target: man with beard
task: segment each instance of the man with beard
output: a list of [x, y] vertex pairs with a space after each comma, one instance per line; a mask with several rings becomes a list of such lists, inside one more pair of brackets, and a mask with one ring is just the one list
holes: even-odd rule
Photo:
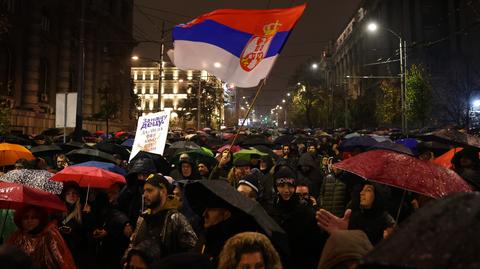
[[127, 257], [129, 250], [148, 240], [152, 241], [149, 250], [153, 257], [160, 259], [172, 254], [190, 251], [194, 248], [198, 240], [196, 235], [186, 218], [179, 212], [175, 208], [175, 203], [168, 196], [167, 190], [170, 184], [166, 178], [157, 174], [152, 174], [147, 177], [144, 186], [144, 201], [147, 208], [146, 212], [142, 215], [130, 245], [124, 257]]

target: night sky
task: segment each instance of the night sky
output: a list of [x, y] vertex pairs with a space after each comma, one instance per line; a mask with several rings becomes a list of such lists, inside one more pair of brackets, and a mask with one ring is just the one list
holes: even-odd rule
[[[263, 113], [281, 102], [282, 97], [286, 94], [288, 81], [294, 69], [300, 64], [310, 58], [320, 56], [323, 49], [328, 41], [334, 39], [339, 35], [354, 13], [359, 4], [360, 0], [310, 0], [304, 13], [289, 39], [272, 71], [265, 87], [257, 103], [257, 112]], [[166, 21], [166, 51], [172, 47], [171, 30], [175, 24], [187, 22], [200, 15], [216, 9], [225, 8], [257, 9], [276, 8], [283, 8], [304, 3], [304, 1], [295, 0], [180, 0], [134, 0], [134, 35], [137, 40], [160, 40], [161, 32], [161, 18]], [[134, 53], [140, 56], [156, 59], [160, 58], [159, 44], [141, 42], [135, 49]], [[254, 96], [255, 88], [241, 91], [246, 95]], [[169, 60], [165, 53], [165, 59]]]

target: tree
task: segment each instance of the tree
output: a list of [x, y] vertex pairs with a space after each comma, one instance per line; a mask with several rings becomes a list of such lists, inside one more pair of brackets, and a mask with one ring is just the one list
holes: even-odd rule
[[109, 121], [115, 118], [120, 109], [120, 105], [113, 94], [111, 93], [113, 92], [111, 88], [107, 86], [106, 87], [99, 89], [100, 96], [101, 100], [100, 111], [97, 113], [93, 114], [92, 118], [99, 120], [104, 120], [106, 124], [106, 132], [108, 135], [109, 129]]
[[187, 97], [185, 101], [183, 110], [178, 113], [179, 117], [189, 120], [193, 119], [197, 114], [199, 93], [200, 91], [200, 113], [201, 111], [200, 119], [201, 125], [211, 128], [215, 124], [219, 124], [220, 118], [219, 111], [221, 111], [221, 106], [223, 106], [222, 90], [214, 80], [196, 80], [192, 80], [188, 86]]
[[298, 66], [290, 80], [289, 85], [294, 88], [293, 100], [293, 104], [289, 111], [290, 117], [290, 121], [296, 123], [303, 125], [298, 127], [308, 126], [310, 128], [320, 126], [328, 121], [328, 95], [324, 86], [324, 80], [320, 72], [315, 69], [312, 69], [312, 64], [316, 61], [310, 60]]
[[376, 119], [378, 124], [385, 125], [390, 125], [398, 121], [401, 116], [401, 98], [400, 89], [391, 81], [387, 80], [383, 80], [380, 85], [380, 90], [381, 94], [377, 98], [375, 114]]
[[425, 78], [425, 72], [423, 67], [418, 65], [412, 65], [410, 69], [407, 73], [406, 82], [406, 112], [408, 120], [412, 122], [418, 126], [425, 126], [425, 124], [430, 115], [431, 102], [432, 96], [432, 91], [431, 87], [429, 83]]
[[1, 100], [0, 101], [0, 134], [7, 134], [10, 126], [11, 114], [11, 110], [9, 105], [8, 104], [7, 100], [3, 99]]

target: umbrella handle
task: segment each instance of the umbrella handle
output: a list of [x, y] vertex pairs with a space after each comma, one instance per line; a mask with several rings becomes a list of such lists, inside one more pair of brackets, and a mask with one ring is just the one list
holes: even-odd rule
[[400, 203], [400, 205], [397, 211], [396, 219], [395, 220], [396, 224], [398, 224], [399, 217], [403, 206], [403, 204], [405, 200], [407, 191], [405, 190], [404, 189]]
[[7, 220], [10, 208], [10, 204], [11, 202], [8, 203], [8, 207], [9, 208], [5, 209], [5, 216], [3, 220], [2, 229], [0, 235], [0, 244], [3, 244], [3, 236], [4, 236], [6, 220]]
[[87, 189], [86, 199], [84, 209], [85, 211], [88, 204], [89, 194], [90, 190], [90, 186], [88, 186]]

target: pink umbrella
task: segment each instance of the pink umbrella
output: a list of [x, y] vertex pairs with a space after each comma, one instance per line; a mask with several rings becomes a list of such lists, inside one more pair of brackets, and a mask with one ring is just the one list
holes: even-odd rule
[[357, 155], [341, 162], [334, 164], [336, 168], [350, 172], [368, 180], [396, 187], [402, 189], [415, 192], [435, 198], [439, 198], [453, 193], [462, 192], [472, 192], [472, 189], [461, 177], [451, 170], [428, 161], [424, 161], [404, 154], [386, 150], [371, 150]]
[[[230, 148], [230, 144], [227, 144], [223, 146], [218, 149], [217, 152], [220, 153], [224, 151], [225, 150]], [[231, 151], [233, 153], [237, 152], [241, 150], [241, 147], [237, 145], [233, 145], [235, 146], [232, 146]]]

